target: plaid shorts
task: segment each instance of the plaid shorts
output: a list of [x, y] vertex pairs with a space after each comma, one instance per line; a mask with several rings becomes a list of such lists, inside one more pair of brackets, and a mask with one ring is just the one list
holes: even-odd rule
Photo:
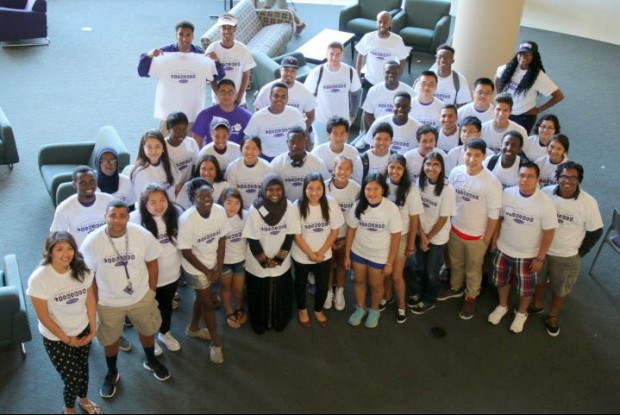
[[504, 254], [498, 250], [494, 260], [493, 282], [495, 286], [502, 287], [513, 282], [513, 275], [517, 291], [519, 296], [524, 297], [532, 297], [536, 284], [537, 274], [531, 271], [530, 268], [534, 258], [513, 258]]

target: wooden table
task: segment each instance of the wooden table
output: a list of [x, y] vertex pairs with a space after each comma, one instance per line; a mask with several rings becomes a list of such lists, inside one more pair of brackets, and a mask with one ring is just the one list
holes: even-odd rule
[[332, 29], [324, 29], [313, 37], [296, 51], [302, 53], [305, 57], [307, 62], [315, 64], [321, 64], [327, 61], [326, 52], [327, 54], [327, 47], [331, 42], [338, 41], [342, 43], [345, 48], [354, 39], [355, 35], [352, 33], [339, 31]]

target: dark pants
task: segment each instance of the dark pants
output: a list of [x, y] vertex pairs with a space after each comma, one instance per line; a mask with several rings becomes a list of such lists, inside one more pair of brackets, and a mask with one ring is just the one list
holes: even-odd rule
[[[82, 398], [87, 397], [89, 377], [89, 364], [88, 359], [91, 343], [80, 347], [72, 347], [60, 341], [56, 341], [50, 340], [44, 337], [43, 340], [44, 347], [52, 363], [60, 375], [64, 384], [63, 393], [65, 408], [74, 408], [77, 397]], [[88, 335], [90, 332], [88, 325], [85, 330], [79, 335], [82, 337]]]
[[407, 266], [413, 278], [413, 290], [421, 299], [426, 304], [434, 304], [440, 287], [439, 273], [444, 260], [444, 255], [447, 244], [441, 245], [437, 245], [429, 244], [429, 251], [422, 251], [419, 244], [419, 237], [416, 240], [416, 250], [411, 260], [408, 261]]
[[258, 334], [262, 334], [267, 330], [274, 329], [279, 332], [284, 330], [292, 317], [293, 289], [293, 283], [290, 269], [281, 275], [276, 277], [267, 277], [261, 278], [249, 273], [246, 269], [246, 280], [248, 312], [251, 325], [253, 330]]
[[157, 287], [155, 297], [158, 303], [158, 307], [160, 311], [162, 319], [162, 323], [159, 330], [160, 333], [164, 334], [170, 331], [172, 310], [172, 303], [178, 284], [178, 280], [162, 287]]
[[[528, 115], [522, 114], [520, 115], [511, 115], [509, 118], [523, 127], [529, 135], [530, 134], [536, 122], [537, 116], [535, 115]], [[525, 139], [528, 137], [522, 137]]]
[[322, 312], [327, 295], [329, 276], [332, 263], [332, 258], [320, 263], [304, 264], [294, 261], [295, 280], [294, 284], [297, 307], [300, 310], [307, 308], [306, 301], [306, 287], [308, 280], [308, 275], [311, 271], [315, 277], [315, 283], [316, 289], [314, 307], [314, 312]]

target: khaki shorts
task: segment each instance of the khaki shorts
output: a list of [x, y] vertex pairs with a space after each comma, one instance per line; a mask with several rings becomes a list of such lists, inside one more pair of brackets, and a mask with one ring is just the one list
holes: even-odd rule
[[210, 287], [211, 283], [205, 274], [194, 275], [187, 272], [185, 272], [186, 279], [188, 283], [188, 286], [194, 289], [206, 289]]
[[408, 239], [408, 234], [403, 234], [405, 235], [401, 235], [400, 243], [398, 249], [397, 256], [398, 258], [402, 258], [406, 257], [406, 250]]
[[100, 344], [104, 347], [110, 345], [116, 341], [122, 336], [125, 322], [126, 315], [139, 333], [143, 335], [148, 336], [155, 334], [160, 328], [162, 320], [157, 301], [155, 299], [155, 292], [149, 289], [142, 299], [136, 303], [128, 306], [113, 307], [109, 306], [97, 305], [97, 309], [99, 321], [99, 327], [97, 333], [97, 338]]
[[551, 287], [554, 294], [559, 297], [564, 297], [571, 293], [574, 285], [578, 279], [580, 271], [581, 259], [578, 254], [571, 257], [560, 257], [548, 255], [545, 259], [542, 270], [538, 272], [538, 283], [541, 284], [549, 281]]

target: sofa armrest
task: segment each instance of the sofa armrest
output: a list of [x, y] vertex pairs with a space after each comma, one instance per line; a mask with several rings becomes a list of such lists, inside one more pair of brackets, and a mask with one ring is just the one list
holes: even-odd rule
[[284, 23], [293, 25], [294, 21], [294, 16], [292, 12], [288, 10], [257, 9], [256, 12], [257, 16], [262, 27], [268, 26], [273, 24]]
[[4, 155], [0, 155], [0, 162], [4, 162], [6, 164], [13, 164], [19, 162], [19, 157], [15, 140], [12, 127], [9, 121], [4, 113], [0, 107], [0, 141], [2, 141], [4, 148]]
[[47, 11], [47, 4], [46, 0], [35, 0], [32, 4], [31, 10], [35, 12], [42, 13], [46, 13]]
[[44, 145], [39, 151], [38, 162], [39, 170], [43, 165], [56, 164], [80, 164], [87, 165], [91, 155], [95, 146], [95, 142], [79, 142], [77, 143], [60, 143]]
[[439, 45], [446, 42], [448, 38], [450, 29], [451, 18], [449, 15], [445, 15], [439, 20], [435, 26], [435, 29], [430, 49], [431, 53], [434, 53]]
[[27, 0], [0, 0], [0, 7], [10, 8], [15, 9], [25, 9], [27, 2]]
[[219, 30], [220, 29], [216, 26], [214, 24], [211, 28], [207, 29], [201, 37], [200, 39], [201, 43], [202, 50], [206, 50], [210, 44], [220, 39], [221, 38]]
[[[6, 300], [9, 306], [14, 304], [16, 300], [18, 303], [18, 308], [13, 310], [12, 319], [12, 332], [10, 337], [11, 343], [19, 343], [32, 340], [32, 337], [28, 320], [26, 300], [21, 278], [16, 257], [13, 253], [4, 257], [4, 283], [6, 286], [2, 288], [2, 292], [0, 295], [0, 300], [3, 304]], [[3, 312], [2, 317], [7, 316]]]
[[401, 10], [396, 11], [398, 12], [393, 16], [391, 32], [392, 31], [393, 33], [397, 33], [401, 31], [406, 25], [407, 16], [406, 11], [401, 9]]
[[118, 167], [121, 171], [130, 161], [130, 156], [127, 148], [120, 137], [116, 129], [111, 126], [104, 126], [99, 131], [95, 139], [95, 145], [93, 151], [88, 159], [88, 163], [91, 167], [96, 168], [95, 161], [96, 154], [99, 149], [105, 147], [110, 147], [116, 150], [118, 154]]
[[359, 4], [355, 4], [350, 6], [345, 7], [340, 11], [339, 18], [339, 31], [347, 31], [347, 23], [351, 20], [359, 16], [361, 12], [361, 8]]

